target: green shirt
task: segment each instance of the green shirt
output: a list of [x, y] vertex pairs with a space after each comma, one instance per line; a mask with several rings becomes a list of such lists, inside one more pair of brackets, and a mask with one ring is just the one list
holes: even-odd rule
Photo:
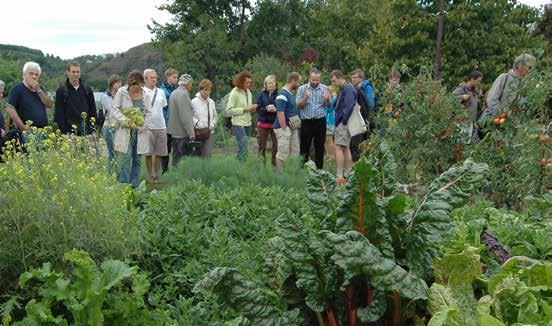
[[252, 93], [248, 90], [246, 92], [236, 87], [231, 90], [228, 100], [226, 113], [231, 116], [232, 125], [243, 126], [251, 126], [252, 122], [251, 112], [245, 112], [245, 109], [251, 105], [252, 105]]

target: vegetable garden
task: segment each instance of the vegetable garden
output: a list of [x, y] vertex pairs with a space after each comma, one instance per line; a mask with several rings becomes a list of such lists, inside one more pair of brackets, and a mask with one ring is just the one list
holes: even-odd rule
[[334, 175], [326, 171], [289, 165], [281, 174], [253, 159], [245, 163], [218, 156], [209, 161], [188, 158], [169, 174], [165, 188], [149, 191], [143, 188], [132, 190], [107, 173], [107, 162], [82, 140], [48, 130], [44, 141], [32, 137], [25, 155], [10, 149], [0, 169], [1, 190], [0, 249], [0, 314], [4, 325], [435, 325], [552, 325], [552, 208], [549, 127], [552, 84], [550, 69], [530, 74], [521, 93], [526, 100], [520, 113], [516, 101], [503, 122], [483, 124], [485, 135], [479, 143], [467, 141], [461, 128], [465, 112], [446, 88], [425, 75], [413, 76], [400, 94], [387, 93], [383, 108], [377, 118], [383, 130], [363, 144], [364, 152], [345, 188], [336, 184]]

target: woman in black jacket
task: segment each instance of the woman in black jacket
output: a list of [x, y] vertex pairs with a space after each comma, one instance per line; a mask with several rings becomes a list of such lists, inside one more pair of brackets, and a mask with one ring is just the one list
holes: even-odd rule
[[274, 75], [270, 75], [265, 78], [264, 85], [264, 90], [259, 93], [256, 100], [258, 117], [257, 120], [257, 124], [258, 130], [257, 130], [259, 150], [259, 155], [263, 157], [263, 158], [266, 163], [266, 148], [268, 136], [270, 135], [272, 144], [272, 165], [276, 167], [277, 141], [276, 136], [274, 132], [273, 127], [276, 117], [276, 111], [275, 102], [277, 94], [277, 89], [276, 78]]

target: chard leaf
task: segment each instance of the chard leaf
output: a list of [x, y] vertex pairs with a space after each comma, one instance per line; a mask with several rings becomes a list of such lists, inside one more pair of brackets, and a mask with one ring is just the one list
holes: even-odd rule
[[376, 172], [374, 176], [376, 191], [383, 198], [396, 192], [397, 176], [396, 178], [398, 167], [395, 158], [389, 146], [385, 140], [382, 140], [378, 148], [373, 149], [368, 158], [368, 162], [374, 167]]
[[341, 288], [344, 289], [348, 284], [349, 280], [358, 275], [363, 275], [369, 277], [371, 283], [375, 288], [390, 291], [397, 291], [402, 297], [414, 300], [420, 299], [424, 300], [428, 298], [428, 291], [426, 283], [421, 279], [405, 270], [390, 259], [385, 258], [376, 247], [369, 242], [364, 236], [355, 231], [351, 231], [344, 234], [337, 234], [327, 231], [320, 232], [333, 246], [335, 253], [331, 258], [345, 273], [345, 281]]
[[345, 189], [337, 184], [335, 176], [327, 171], [316, 169], [316, 167], [307, 163], [308, 177], [306, 187], [306, 192], [307, 198], [311, 206], [312, 211], [317, 219], [321, 221], [321, 229], [332, 229], [335, 225], [335, 218], [336, 210], [345, 195]]
[[357, 314], [359, 318], [360, 318], [362, 322], [376, 322], [380, 320], [384, 315], [387, 309], [387, 302], [385, 292], [376, 290], [373, 293], [372, 303], [365, 307], [358, 309]]
[[429, 301], [429, 310], [432, 316], [427, 326], [461, 326], [465, 325], [464, 321], [461, 315], [459, 306], [454, 298], [453, 294], [449, 288], [438, 283], [434, 283], [430, 288]]
[[[432, 287], [437, 291], [434, 296], [430, 296], [430, 310], [434, 316], [439, 312], [443, 315], [446, 311], [449, 316], [451, 312], [451, 305], [445, 305], [443, 301], [445, 291], [439, 287], [443, 286], [446, 290], [448, 302], [452, 302], [458, 314], [458, 319], [462, 325], [476, 326], [477, 322], [476, 302], [472, 284], [475, 279], [481, 275], [482, 271], [478, 249], [474, 247], [467, 247], [462, 252], [455, 254], [447, 254], [441, 258], [436, 258], [434, 262], [434, 270], [435, 282]], [[432, 301], [437, 299], [437, 302]], [[434, 310], [431, 310], [432, 306]]]
[[[347, 186], [347, 193], [338, 210], [338, 221], [337, 226], [339, 231], [343, 233], [348, 231], [355, 230], [365, 235], [372, 244], [377, 247], [386, 258], [395, 259], [393, 241], [390, 231], [390, 226], [386, 216], [385, 205], [390, 203], [378, 194], [375, 180], [377, 172], [370, 163], [365, 160], [358, 162], [355, 166], [355, 170], [354, 175]], [[393, 200], [393, 208], [400, 209]]]
[[192, 291], [195, 293], [211, 293], [217, 296], [223, 303], [227, 307], [235, 309], [245, 318], [232, 320], [231, 325], [247, 325], [246, 320], [255, 325], [292, 325], [300, 323], [299, 312], [297, 309], [290, 311], [280, 311], [276, 309], [277, 305], [272, 300], [270, 291], [262, 288], [259, 284], [245, 279], [237, 269], [217, 267], [207, 274], [204, 279], [197, 283]]
[[449, 216], [452, 210], [465, 204], [471, 196], [477, 192], [484, 183], [489, 169], [486, 164], [478, 164], [466, 159], [463, 164], [449, 169], [432, 182], [424, 199], [407, 217], [408, 227], [405, 236], [405, 247], [409, 249], [406, 254], [407, 264], [412, 272], [427, 279], [431, 277], [432, 260], [437, 254], [436, 247], [452, 228], [451, 220]]
[[284, 214], [277, 220], [277, 230], [282, 245], [279, 249], [284, 253], [284, 257], [288, 260], [283, 265], [290, 266], [296, 280], [296, 286], [305, 292], [305, 301], [308, 307], [315, 311], [322, 312], [328, 307], [328, 303], [333, 296], [336, 286], [337, 274], [335, 268], [329, 259], [331, 252], [325, 247], [325, 243], [319, 240], [316, 236], [309, 233], [302, 220], [289, 212], [288, 214]]

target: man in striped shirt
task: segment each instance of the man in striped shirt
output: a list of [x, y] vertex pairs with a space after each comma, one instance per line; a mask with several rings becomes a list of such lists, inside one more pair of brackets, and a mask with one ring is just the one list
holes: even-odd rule
[[320, 83], [320, 71], [313, 69], [310, 73], [309, 82], [299, 87], [297, 94], [297, 106], [299, 110], [299, 114], [301, 119], [300, 140], [300, 153], [304, 158], [304, 162], [308, 161], [312, 142], [314, 141], [315, 157], [315, 164], [318, 169], [322, 169], [324, 156], [324, 146], [326, 134], [326, 115], [325, 106], [330, 106], [330, 93], [327, 87]]

